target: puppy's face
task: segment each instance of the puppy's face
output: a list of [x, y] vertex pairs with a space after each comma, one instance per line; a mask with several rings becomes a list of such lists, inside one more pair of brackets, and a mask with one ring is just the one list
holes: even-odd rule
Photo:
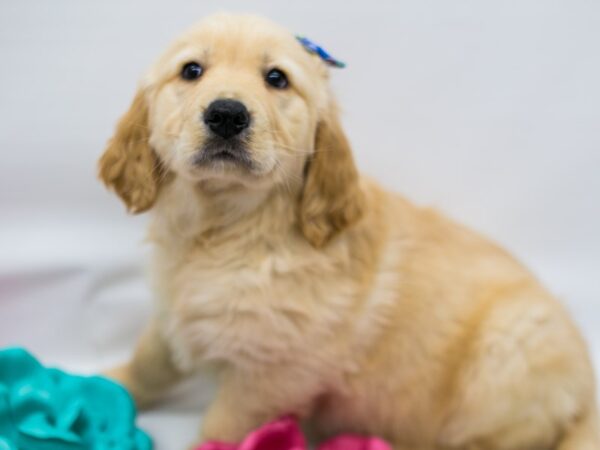
[[217, 15], [204, 21], [178, 38], [147, 74], [130, 108], [121, 120], [100, 161], [100, 176], [107, 185], [115, 190], [133, 212], [143, 212], [153, 206], [168, 173], [198, 186], [208, 193], [271, 189], [280, 184], [297, 197], [299, 226], [312, 244], [319, 246], [360, 217], [362, 197], [358, 189], [358, 177], [347, 141], [337, 119], [337, 111], [328, 89], [328, 71], [323, 61], [305, 51], [292, 34], [264, 19], [250, 16]]
[[290, 33], [262, 19], [220, 15], [205, 21], [179, 38], [148, 74], [145, 87], [149, 110], [150, 144], [163, 164], [177, 175], [209, 185], [241, 184], [249, 188], [281, 182], [289, 182], [288, 177], [299, 177], [306, 157], [312, 151], [319, 108], [326, 102], [326, 70], [304, 50]]

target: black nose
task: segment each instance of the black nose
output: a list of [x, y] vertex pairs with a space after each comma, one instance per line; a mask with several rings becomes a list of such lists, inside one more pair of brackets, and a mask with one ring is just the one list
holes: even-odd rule
[[219, 99], [212, 102], [206, 110], [204, 114], [204, 122], [209, 127], [212, 132], [225, 139], [230, 138], [238, 134], [249, 126], [250, 120], [249, 114], [244, 104], [238, 101], [229, 99]]

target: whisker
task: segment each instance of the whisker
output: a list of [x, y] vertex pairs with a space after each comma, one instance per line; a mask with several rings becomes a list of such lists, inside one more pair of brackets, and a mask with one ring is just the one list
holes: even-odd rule
[[280, 162], [276, 162], [276, 165], [278, 168], [283, 174], [283, 185], [289, 194], [293, 194], [293, 191], [289, 180], [293, 175], [291, 176], [286, 172], [284, 168], [281, 164]]
[[314, 157], [314, 154], [319, 153], [332, 152], [336, 149], [328, 149], [318, 148], [310, 150], [304, 150], [296, 147], [292, 147], [287, 145], [280, 141], [281, 135], [275, 130], [268, 130], [275, 142], [277, 147], [285, 150], [308, 156], [309, 157]]

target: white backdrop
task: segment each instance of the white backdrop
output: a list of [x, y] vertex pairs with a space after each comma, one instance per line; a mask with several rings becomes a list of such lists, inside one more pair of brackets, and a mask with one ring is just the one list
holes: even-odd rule
[[[403, 1], [243, 1], [181, 0], [160, 1], [3, 0], [0, 11], [0, 346], [24, 344], [48, 363], [89, 372], [125, 356], [147, 314], [151, 298], [141, 275], [145, 249], [141, 241], [145, 219], [126, 217], [123, 206], [95, 180], [95, 162], [116, 121], [132, 97], [138, 77], [176, 33], [216, 9], [262, 13], [315, 40], [349, 65], [333, 74], [333, 82], [344, 111], [344, 121], [361, 169], [420, 203], [438, 207], [456, 219], [483, 231], [513, 251], [568, 305], [586, 333], [596, 360], [600, 359], [600, 2], [592, 0], [446, 1], [417, 0]], [[193, 402], [176, 401], [142, 417], [142, 423], [154, 433], [159, 449], [180, 449], [195, 434], [198, 409]]]

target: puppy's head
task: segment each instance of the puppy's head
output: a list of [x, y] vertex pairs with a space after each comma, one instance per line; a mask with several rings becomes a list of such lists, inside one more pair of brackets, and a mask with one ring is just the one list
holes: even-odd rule
[[357, 220], [361, 212], [362, 198], [358, 186], [358, 177], [347, 141], [338, 122], [336, 108], [328, 87], [328, 69], [319, 58], [306, 52], [289, 32], [264, 19], [250, 16], [217, 15], [205, 20], [175, 41], [144, 78], [129, 110], [121, 120], [100, 161], [100, 176], [107, 185], [116, 191], [132, 212], [142, 212], [151, 208], [167, 175], [179, 177], [210, 192], [272, 189], [280, 185], [299, 194], [299, 226], [312, 244], [320, 247], [338, 232]]

